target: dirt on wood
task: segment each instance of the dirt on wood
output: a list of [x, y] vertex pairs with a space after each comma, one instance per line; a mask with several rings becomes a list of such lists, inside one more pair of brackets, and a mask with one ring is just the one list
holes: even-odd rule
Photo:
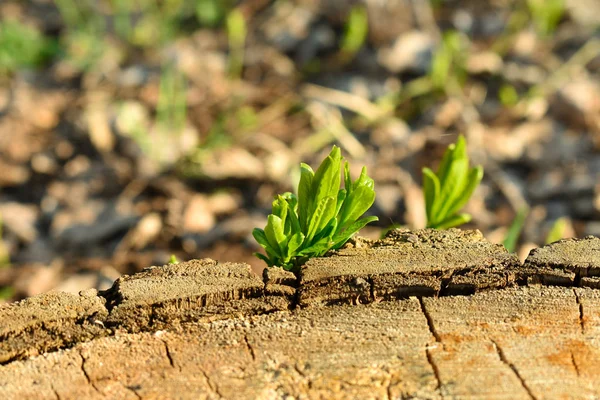
[[[583, 277], [598, 279], [600, 238], [561, 241], [533, 252], [523, 266], [502, 248], [487, 243], [478, 232], [396, 230], [380, 241], [356, 240], [349, 247], [306, 264], [298, 276], [277, 269], [267, 270], [262, 279], [252, 274], [248, 265], [203, 260], [151, 268], [137, 275], [119, 278], [108, 292], [88, 292], [75, 296], [56, 292], [0, 308], [2, 326], [0, 348], [0, 393], [4, 399], [153, 399], [404, 398], [594, 398], [600, 395], [600, 297], [600, 291], [583, 283]], [[575, 271], [578, 279], [560, 282], [564, 286], [547, 286], [556, 281], [540, 279], [550, 267], [565, 274]], [[468, 290], [448, 290], [456, 278], [470, 286]]]

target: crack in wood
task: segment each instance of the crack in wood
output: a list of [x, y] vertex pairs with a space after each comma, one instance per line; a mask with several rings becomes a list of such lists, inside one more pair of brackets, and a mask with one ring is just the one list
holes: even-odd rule
[[440, 371], [436, 363], [434, 362], [433, 357], [431, 351], [427, 346], [425, 350], [427, 360], [432, 369], [433, 370], [436, 381], [436, 389], [441, 395], [442, 379], [441, 381]]
[[53, 384], [50, 384], [50, 387], [57, 400], [62, 400], [61, 397], [57, 391]]
[[579, 367], [575, 359], [574, 353], [572, 351], [571, 354], [571, 361], [578, 377], [580, 376], [580, 372]]
[[430, 333], [432, 334], [435, 339], [436, 342], [441, 343], [441, 339], [435, 328], [432, 316], [430, 314], [426, 308], [425, 304], [422, 297], [418, 297], [421, 310], [425, 316]]
[[491, 340], [491, 341], [495, 348], [499, 358], [501, 362], [508, 366], [511, 369], [523, 388], [527, 393], [532, 400], [537, 400], [530, 388], [528, 386], [523, 378], [514, 364], [509, 362], [503, 350], [495, 340]]
[[164, 344], [165, 350], [166, 355], [169, 361], [171, 367], [178, 370], [181, 370], [181, 368], [180, 368], [175, 364], [174, 359], [170, 351], [168, 344], [166, 340], [160, 339], [163, 344]]
[[244, 334], [244, 341], [253, 361], [256, 361], [256, 355], [253, 347], [250, 345], [247, 334]]
[[585, 327], [584, 310], [583, 305], [579, 296], [575, 288], [572, 288], [573, 292], [575, 296], [576, 302], [578, 306], [579, 312], [579, 322], [581, 329], [581, 333], [585, 335]]
[[135, 395], [137, 399], [142, 400], [142, 396], [137, 392], [138, 391], [136, 390], [141, 388], [141, 386], [127, 386], [120, 382], [117, 382], [123, 387]]
[[206, 381], [211, 390], [221, 399], [225, 398], [224, 397], [220, 392], [217, 385], [215, 384], [209, 376], [203, 369], [199, 368], [199, 369]]
[[[432, 317], [428, 311], [426, 307], [422, 297], [418, 297], [421, 310], [424, 315], [425, 316], [429, 331], [434, 338], [437, 343], [442, 343], [441, 338], [435, 328], [434, 322]], [[427, 360], [433, 371], [436, 381], [436, 391], [441, 392], [442, 382], [439, 369], [433, 359], [433, 356], [430, 349], [429, 344], [426, 344], [425, 351], [426, 356]]]
[[80, 368], [84, 375], [89, 385], [94, 388], [95, 391], [102, 395], [104, 395], [102, 391], [97, 387], [90, 377], [85, 367], [86, 359], [80, 351], [76, 352], [78, 353], [82, 360]]

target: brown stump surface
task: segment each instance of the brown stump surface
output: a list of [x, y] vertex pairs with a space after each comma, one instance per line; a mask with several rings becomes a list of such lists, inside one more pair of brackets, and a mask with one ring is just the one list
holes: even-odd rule
[[[307, 263], [298, 278], [282, 270], [268, 270], [262, 280], [249, 273], [249, 266], [205, 260], [153, 268], [131, 277], [122, 277], [105, 293], [86, 292], [81, 295], [48, 294], [0, 308], [0, 398], [7, 399], [184, 399], [371, 398], [525, 398], [600, 398], [600, 291], [586, 283], [600, 276], [600, 238], [562, 241], [533, 252], [523, 267], [500, 247], [487, 243], [477, 232], [445, 231], [396, 231], [386, 239], [374, 242], [359, 240], [336, 254]], [[571, 274], [573, 279], [546, 279]], [[546, 286], [557, 282], [564, 286]]]

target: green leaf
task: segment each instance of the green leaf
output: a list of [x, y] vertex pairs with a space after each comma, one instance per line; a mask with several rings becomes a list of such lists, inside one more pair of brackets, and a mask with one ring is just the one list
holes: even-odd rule
[[306, 237], [309, 242], [313, 239], [317, 232], [328, 223], [332, 216], [335, 211], [334, 198], [332, 197], [328, 197], [326, 198], [320, 199], [314, 212], [311, 217]]
[[283, 230], [283, 224], [280, 218], [272, 214], [268, 216], [268, 221], [264, 231], [267, 238], [270, 246], [279, 257], [283, 257], [285, 253], [282, 243], [285, 242], [285, 236]]
[[271, 246], [267, 238], [263, 229], [258, 228], [254, 228], [252, 232], [252, 234], [255, 239], [262, 247], [266, 249]]
[[434, 202], [439, 198], [440, 186], [439, 179], [431, 169], [426, 167], [422, 169], [423, 177], [423, 187], [426, 206], [427, 221], [432, 221], [433, 219], [432, 213], [433, 209]]
[[296, 233], [292, 235], [287, 245], [287, 250], [286, 259], [288, 260], [292, 258], [303, 243], [304, 239], [304, 235], [300, 232], [296, 232]]
[[433, 228], [440, 229], [447, 229], [461, 225], [470, 222], [472, 218], [470, 214], [462, 213], [450, 217], [440, 223]]
[[315, 235], [315, 236], [312, 240], [313, 243], [319, 241], [324, 238], [331, 238], [334, 234], [336, 231], [337, 225], [338, 227], [337, 221], [335, 218], [331, 218], [327, 225]]
[[349, 226], [343, 231], [333, 237], [333, 244], [331, 247], [332, 249], [336, 249], [340, 247], [355, 234], [366, 225], [371, 222], [378, 221], [378, 217], [374, 216], [363, 218], [355, 222]]
[[312, 184], [314, 177], [314, 173], [311, 167], [301, 162], [301, 176], [298, 188], [298, 213], [300, 225], [303, 232], [307, 232], [308, 221], [312, 212], [314, 197], [312, 191]]
[[353, 222], [368, 210], [374, 202], [375, 196], [374, 190], [367, 186], [360, 186], [353, 191], [345, 200], [341, 212], [341, 219], [339, 224], [342, 230], [347, 224]]
[[470, 198], [475, 189], [479, 184], [483, 177], [483, 169], [480, 165], [470, 170], [466, 179], [466, 186], [462, 187], [462, 192], [454, 201], [451, 205], [447, 212], [447, 215], [452, 215], [459, 211], [466, 204]]
[[336, 198], [340, 185], [341, 151], [337, 146], [334, 146], [331, 152], [320, 165], [315, 174], [312, 184], [312, 192], [314, 196], [314, 204], [318, 205], [322, 199], [330, 197]]
[[288, 204], [286, 200], [281, 195], [277, 196], [277, 197], [272, 204], [272, 214], [278, 217], [285, 223], [285, 222], [287, 218], [288, 208]]
[[444, 180], [440, 180], [441, 184], [440, 198], [443, 200], [437, 204], [438, 208], [434, 210], [434, 215], [437, 216], [437, 221], [445, 219], [449, 216], [448, 211], [454, 201], [456, 201], [461, 195], [466, 184], [466, 180], [468, 172], [468, 159], [455, 159], [450, 165], [446, 176]]
[[271, 267], [274, 265], [272, 261], [266, 256], [261, 253], [255, 252], [254, 251], [253, 255], [262, 260], [270, 267]]
[[367, 187], [373, 190], [374, 188], [374, 180], [367, 175], [367, 170], [366, 166], [363, 166], [361, 173], [359, 177], [352, 185], [353, 190], [354, 190], [359, 187]]
[[298, 253], [300, 256], [304, 256], [311, 257], [320, 256], [326, 253], [330, 248], [330, 240], [327, 236], [312, 245], [303, 249]]
[[352, 189], [352, 182], [350, 173], [349, 168], [349, 164], [350, 163], [346, 162], [344, 164], [344, 184], [347, 192], [351, 191]]

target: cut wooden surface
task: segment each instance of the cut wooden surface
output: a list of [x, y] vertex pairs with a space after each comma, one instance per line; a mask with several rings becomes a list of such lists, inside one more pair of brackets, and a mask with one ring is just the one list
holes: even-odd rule
[[105, 335], [102, 322], [108, 315], [103, 299], [97, 296], [95, 290], [88, 290], [79, 295], [64, 293], [48, 293], [28, 299], [16, 304], [10, 304], [0, 308], [0, 364], [16, 359], [26, 358], [72, 345]]
[[[357, 240], [354, 246], [305, 265], [299, 278], [279, 269], [266, 271], [262, 279], [251, 274], [248, 266], [204, 260], [152, 268], [131, 277], [122, 277], [105, 293], [86, 292], [79, 296], [55, 293], [43, 295], [9, 306], [0, 307], [0, 360], [0, 399], [210, 399], [349, 398], [485, 399], [600, 398], [600, 291], [589, 286], [583, 278], [598, 279], [600, 239], [592, 238], [559, 242], [533, 252], [523, 267], [514, 261], [514, 256], [483, 240], [477, 232], [451, 231], [442, 233], [427, 231], [396, 231], [382, 241]], [[573, 275], [571, 280], [542, 278]], [[564, 286], [545, 286], [556, 282]]]
[[523, 274], [528, 277], [529, 283], [538, 283], [571, 286], [585, 286], [598, 288], [600, 281], [600, 238], [589, 236], [583, 239], [564, 239], [547, 246], [532, 250], [523, 267]]
[[0, 383], [4, 398], [96, 398], [100, 399], [215, 398], [241, 399], [300, 398], [503, 398], [507, 399], [556, 398], [592, 398], [600, 396], [600, 311], [600, 292], [587, 289], [533, 286], [451, 297], [410, 299], [357, 306], [347, 305], [304, 309], [267, 315], [187, 325], [179, 331], [119, 335], [81, 344], [71, 349], [24, 361], [15, 362], [0, 368]]
[[516, 255], [508, 253], [504, 247], [487, 242], [479, 231], [465, 231], [453, 229], [443, 231], [433, 230], [422, 230], [412, 231], [399, 229], [390, 232], [385, 239], [377, 241], [356, 240], [355, 244], [337, 252], [336, 257], [310, 259], [302, 269], [299, 296], [300, 306], [323, 305], [358, 302], [365, 303], [383, 299], [404, 298], [411, 296], [426, 296], [470, 294], [483, 290], [503, 288], [515, 283], [520, 264]]
[[109, 315], [106, 321], [107, 325], [126, 329], [130, 332], [161, 329], [175, 322], [173, 316], [177, 316], [177, 322], [196, 321], [228, 318], [238, 315], [253, 315], [287, 309], [289, 305], [287, 300], [282, 297], [263, 296], [264, 283], [260, 277], [252, 273], [246, 264], [220, 263], [213, 260], [193, 260], [189, 262], [149, 268], [135, 275], [120, 277], [104, 295], [108, 298]]

